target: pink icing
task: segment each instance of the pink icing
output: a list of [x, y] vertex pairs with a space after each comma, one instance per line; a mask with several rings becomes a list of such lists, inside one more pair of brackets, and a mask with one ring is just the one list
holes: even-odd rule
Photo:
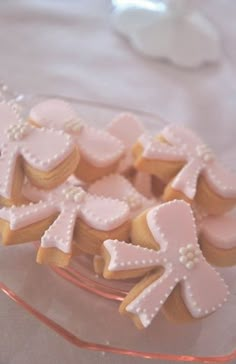
[[[124, 173], [128, 171], [133, 165], [133, 158], [131, 148], [136, 141], [145, 131], [144, 127], [140, 121], [133, 114], [127, 113], [123, 113], [115, 117], [107, 127], [107, 131], [111, 134], [116, 137], [124, 144], [125, 148], [125, 156], [121, 160], [118, 169], [118, 173]], [[147, 198], [152, 198], [152, 178], [149, 174], [142, 172], [136, 171], [136, 174], [134, 178], [133, 183], [136, 189]]]
[[0, 123], [3, 130], [0, 139], [1, 143], [0, 147], [1, 151], [0, 162], [0, 194], [6, 198], [11, 198], [11, 193], [16, 163], [18, 156], [22, 156], [25, 161], [32, 167], [45, 172], [50, 171], [60, 164], [73, 150], [75, 146], [70, 136], [60, 132], [42, 128], [40, 129], [33, 127], [27, 123], [23, 123], [9, 105], [5, 103], [0, 103]]
[[66, 123], [73, 121], [79, 121], [76, 113], [70, 105], [70, 104], [62, 100], [58, 99], [48, 99], [34, 106], [30, 111], [29, 118], [34, 121], [39, 125], [48, 127], [53, 128], [58, 128], [63, 129]]
[[203, 174], [212, 189], [221, 196], [227, 198], [236, 198], [236, 175], [226, 170], [216, 159], [212, 152], [207, 146], [203, 144], [199, 137], [186, 128], [172, 125], [171, 125], [163, 129], [161, 134], [169, 144], [165, 144], [146, 136], [142, 136], [140, 139], [140, 143], [142, 144], [144, 149], [143, 156], [148, 159], [157, 159], [169, 161], [186, 161], [186, 164], [180, 172], [176, 176], [171, 183], [172, 187], [184, 193], [188, 198], [193, 199], [195, 196], [197, 188], [197, 184], [200, 174]]
[[129, 113], [122, 113], [115, 117], [107, 127], [107, 131], [112, 135], [120, 140], [124, 143], [126, 149], [131, 148], [140, 135], [144, 133], [144, 128], [142, 124], [133, 114]]
[[129, 205], [131, 212], [132, 217], [138, 214], [145, 209], [156, 204], [156, 199], [148, 199], [138, 192], [126, 178], [120, 175], [116, 174], [111, 174], [113, 175], [106, 176], [92, 184], [90, 186], [88, 189], [89, 192], [96, 195], [113, 198], [123, 201]]
[[183, 151], [179, 148], [175, 146], [163, 143], [157, 140], [153, 140], [153, 138], [147, 134], [143, 134], [138, 140], [144, 149], [143, 154], [144, 157], [148, 159], [157, 159], [173, 161], [185, 161], [186, 159], [184, 151]]
[[201, 229], [200, 230], [203, 237], [207, 239], [211, 244], [221, 249], [227, 249], [236, 248], [236, 216], [231, 214], [220, 216], [215, 216], [217, 217], [212, 216], [206, 217], [203, 221], [201, 225]]
[[63, 130], [72, 135], [80, 150], [82, 156], [95, 166], [100, 167], [105, 167], [118, 161], [121, 157], [124, 151], [124, 148], [121, 142], [116, 138], [112, 136], [107, 132], [103, 130], [98, 130], [94, 128], [86, 126], [84, 122], [80, 119], [78, 117], [76, 113], [68, 103], [62, 100], [56, 99], [49, 99], [38, 104], [33, 107], [30, 112], [30, 119], [42, 126], [50, 127], [59, 130]]
[[3, 131], [8, 129], [10, 125], [20, 122], [19, 123], [21, 122], [19, 115], [16, 112], [10, 105], [3, 101], [1, 101], [0, 104], [0, 119], [1, 129], [0, 138], [0, 142], [1, 148], [6, 141], [6, 136], [4, 132]]
[[148, 326], [159, 311], [177, 284], [181, 283], [181, 293], [186, 306], [191, 314], [195, 318], [201, 318], [213, 312], [227, 300], [226, 298], [229, 293], [223, 280], [215, 270], [215, 269], [208, 264], [202, 254], [197, 241], [196, 229], [192, 212], [190, 206], [183, 201], [176, 201], [176, 200], [151, 209], [147, 215], [147, 222], [150, 230], [154, 238], [160, 246], [160, 250], [158, 251], [117, 241], [110, 240], [104, 241], [104, 246], [108, 251], [111, 258], [108, 268], [111, 271], [121, 271], [135, 269], [150, 268], [151, 271], [154, 267], [163, 266], [165, 270], [162, 276], [147, 287], [133, 300], [127, 305], [126, 310], [138, 316], [144, 327]]
[[36, 128], [32, 128], [31, 134], [27, 135], [24, 140], [21, 151], [21, 154], [23, 154], [25, 160], [32, 166], [37, 169], [45, 171], [50, 171], [61, 163], [65, 158], [69, 156], [75, 147], [72, 139], [70, 136], [55, 130], [42, 128], [40, 129]]
[[127, 171], [132, 167], [133, 163], [133, 159], [131, 149], [132, 146], [136, 141], [139, 136], [144, 133], [144, 128], [142, 124], [133, 114], [129, 113], [123, 113], [115, 117], [107, 127], [107, 131], [112, 135], [120, 140], [123, 144], [125, 148], [125, 155], [121, 160], [118, 168], [118, 172], [123, 173]]
[[25, 186], [25, 193], [26, 197], [31, 198], [35, 201], [42, 199], [38, 202], [18, 207], [4, 208], [0, 209], [0, 218], [9, 221], [11, 230], [16, 230], [30, 225], [50, 216], [55, 213], [59, 214], [51, 226], [45, 232], [41, 240], [41, 246], [46, 247], [56, 247], [65, 252], [70, 252], [71, 250], [74, 229], [77, 218], [81, 218], [85, 222], [91, 227], [98, 230], [107, 231], [113, 230], [128, 220], [129, 216], [129, 207], [123, 202], [106, 198], [100, 198], [87, 193], [80, 187], [71, 185], [67, 182], [57, 188], [49, 192], [41, 190], [29, 185]]
[[185, 144], [187, 149], [194, 154], [195, 152], [195, 146], [198, 145], [202, 145], [202, 142], [200, 138], [189, 129], [182, 126], [173, 125], [169, 125], [162, 130], [161, 134], [169, 143], [174, 145], [177, 146], [181, 146], [182, 148], [183, 144]]
[[118, 139], [110, 135], [105, 131], [96, 129], [91, 127], [83, 127], [77, 137], [76, 141], [79, 147], [81, 154], [92, 164], [98, 167], [105, 167], [118, 161], [122, 155], [124, 150], [122, 145]]
[[171, 185], [175, 189], [179, 191], [182, 191], [188, 198], [193, 199], [194, 199], [196, 192], [198, 178], [202, 170], [202, 166], [201, 162], [197, 159], [193, 159], [186, 163], [185, 165], [174, 179]]

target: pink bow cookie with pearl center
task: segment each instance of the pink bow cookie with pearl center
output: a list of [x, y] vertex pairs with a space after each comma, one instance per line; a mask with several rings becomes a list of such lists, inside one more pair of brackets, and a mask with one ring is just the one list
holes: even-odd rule
[[121, 271], [126, 273], [129, 278], [129, 272], [136, 270], [148, 270], [152, 271], [156, 268], [160, 267], [164, 267], [164, 273], [150, 284], [146, 285], [142, 292], [132, 299], [135, 286], [127, 296], [122, 304], [125, 308], [126, 312], [138, 317], [143, 327], [147, 327], [158, 313], [163, 306], [170, 295], [175, 289], [177, 285], [180, 285], [182, 299], [187, 309], [193, 318], [201, 318], [213, 312], [223, 304], [227, 300], [228, 290], [225, 284], [213, 267], [209, 265], [203, 256], [198, 244], [197, 237], [193, 215], [190, 206], [183, 201], [175, 201], [164, 204], [150, 210], [147, 215], [147, 224], [154, 239], [160, 247], [160, 250], [155, 250], [114, 240], [108, 240], [104, 242], [104, 247], [110, 256], [110, 260], [107, 269], [115, 274]]
[[[226, 200], [233, 199], [236, 203], [236, 175], [224, 168], [208, 146], [204, 144], [198, 136], [186, 128], [174, 125], [170, 125], [163, 129], [160, 134], [165, 141], [154, 140], [146, 135], [140, 136], [139, 141], [143, 148], [142, 157], [151, 160], [158, 160], [166, 163], [166, 169], [168, 175], [168, 162], [173, 168], [173, 163], [181, 163], [182, 165], [174, 176], [172, 175], [168, 176], [170, 180], [169, 185], [174, 191], [180, 191], [188, 200], [192, 201], [196, 196], [198, 199], [199, 177], [203, 177], [212, 192], [225, 201], [218, 201], [218, 205], [223, 204]], [[206, 209], [210, 203], [211, 196], [207, 196], [208, 203], [201, 201], [205, 205]], [[233, 203], [225, 206], [226, 210], [233, 207]], [[213, 207], [211, 213], [216, 213], [217, 209]], [[157, 173], [158, 176], [158, 168]]]

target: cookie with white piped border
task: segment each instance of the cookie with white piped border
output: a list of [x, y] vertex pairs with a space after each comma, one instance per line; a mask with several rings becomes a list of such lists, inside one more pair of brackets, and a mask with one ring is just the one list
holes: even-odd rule
[[190, 203], [195, 202], [209, 213], [215, 215], [224, 213], [232, 209], [236, 203], [236, 174], [230, 171], [219, 162], [216, 156], [210, 148], [202, 142], [202, 140], [190, 130], [181, 126], [169, 125], [160, 132], [159, 136], [155, 138], [145, 135], [141, 136], [133, 148], [136, 168], [157, 176], [167, 183], [163, 196], [164, 201], [176, 199], [183, 199]]
[[147, 198], [136, 190], [134, 186], [123, 176], [118, 174], [111, 174], [100, 179], [95, 182], [88, 187], [88, 191], [93, 194], [100, 196], [114, 198], [127, 203], [130, 209], [130, 217], [132, 218], [136, 216], [144, 210], [156, 204], [157, 204], [157, 200], [153, 197], [151, 198]]
[[[135, 187], [130, 183], [128, 179], [121, 175], [117, 174], [111, 174], [113, 175], [106, 176], [90, 185], [88, 191], [93, 194], [100, 196], [114, 198], [127, 203], [130, 209], [130, 219], [135, 217], [145, 210], [157, 204], [158, 202], [154, 197], [150, 198], [147, 198], [135, 189]], [[103, 263], [101, 257], [94, 257], [94, 269], [96, 273], [100, 273], [101, 271], [100, 267]]]
[[98, 197], [88, 193], [81, 187], [72, 185], [67, 182], [55, 189], [50, 191], [39, 190], [32, 186], [28, 185], [25, 189], [25, 195], [31, 200], [36, 202], [21, 206], [0, 209], [0, 228], [3, 244], [9, 245], [40, 240], [40, 246], [37, 257], [37, 263], [51, 263], [60, 266], [65, 266], [69, 263], [75, 245], [83, 252], [94, 255], [100, 251], [100, 246], [105, 239], [118, 237], [122, 239], [128, 239], [130, 230], [129, 207], [123, 202], [109, 198]]
[[59, 99], [48, 99], [34, 106], [31, 110], [29, 116], [29, 121], [34, 125], [41, 127], [49, 127], [58, 130], [62, 130], [68, 134], [74, 141], [80, 152], [80, 161], [77, 168], [74, 173], [82, 181], [90, 183], [103, 176], [111, 173], [115, 171], [124, 153], [124, 147], [121, 141], [107, 132], [107, 131], [86, 125], [84, 121], [80, 119], [75, 111], [69, 103]]
[[126, 279], [136, 277], [142, 278], [131, 290], [120, 305], [120, 312], [131, 317], [138, 328], [147, 328], [161, 309], [169, 319], [178, 322], [184, 322], [201, 319], [213, 313], [225, 303], [229, 294], [228, 288], [219, 274], [205, 259], [199, 247], [194, 218], [191, 208], [186, 202], [174, 200], [151, 209], [140, 218], [133, 220], [131, 237], [133, 245], [116, 240], [108, 240], [103, 243], [102, 253], [105, 260], [104, 277], [110, 279]]
[[48, 189], [56, 187], [67, 179], [73, 172], [76, 168], [79, 160], [79, 152], [74, 142], [70, 136], [62, 132], [44, 128], [39, 129], [24, 121], [17, 113], [13, 106], [5, 102], [0, 102], [0, 123], [2, 130], [0, 137], [0, 148], [1, 152], [0, 159], [0, 201], [1, 205], [6, 205], [19, 204], [23, 202], [22, 187], [25, 176], [35, 185], [41, 188]]

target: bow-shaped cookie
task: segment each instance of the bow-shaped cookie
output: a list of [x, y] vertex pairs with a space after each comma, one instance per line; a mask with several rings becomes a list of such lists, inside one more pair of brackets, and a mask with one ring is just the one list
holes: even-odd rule
[[72, 253], [72, 242], [77, 242], [79, 248], [87, 253], [96, 253], [99, 249], [104, 237], [124, 236], [128, 239], [129, 229], [129, 207], [123, 202], [116, 200], [95, 196], [86, 192], [80, 187], [71, 185], [67, 182], [56, 189], [48, 192], [40, 190], [29, 185], [25, 187], [25, 195], [30, 199], [37, 202], [28, 205], [8, 208], [4, 208], [0, 210], [0, 226], [3, 237], [3, 243], [7, 245], [33, 241], [41, 239], [41, 246], [38, 253], [37, 261], [41, 263], [53, 262], [59, 265], [67, 265]]
[[[223, 305], [228, 293], [227, 287], [216, 271], [207, 262], [203, 256], [198, 244], [194, 220], [190, 206], [185, 202], [176, 200], [151, 209], [147, 215], [147, 224], [150, 230], [152, 237], [156, 243], [157, 250], [151, 249], [114, 240], [105, 241], [103, 247], [103, 255], [106, 262], [104, 270], [105, 278], [128, 278], [141, 276], [149, 272], [128, 294], [121, 305], [120, 311], [131, 315], [138, 327], [147, 327], [164, 305], [169, 314], [186, 318], [201, 318], [210, 314]], [[178, 296], [174, 307], [168, 312], [171, 301]]]
[[89, 192], [96, 195], [113, 198], [113, 199], [117, 199], [123, 201], [128, 204], [131, 212], [131, 217], [133, 217], [149, 207], [150, 207], [157, 203], [157, 202], [154, 198], [150, 199], [147, 198], [137, 191], [129, 181], [124, 177], [118, 174], [111, 174], [113, 175], [106, 176], [90, 185], [88, 189]]
[[78, 152], [72, 139], [69, 135], [54, 130], [34, 127], [27, 122], [23, 122], [10, 105], [5, 102], [0, 102], [0, 124], [1, 128], [0, 141], [0, 149], [1, 153], [0, 160], [0, 198], [1, 204], [17, 203], [21, 201], [21, 190], [25, 174], [36, 185], [43, 188], [50, 188], [55, 187], [64, 181], [73, 171], [76, 167], [79, 159]]
[[79, 149], [81, 158], [77, 170], [75, 171], [75, 175], [82, 180], [86, 182], [91, 182], [103, 176], [113, 172], [116, 169], [124, 151], [124, 147], [119, 140], [104, 130], [100, 130], [85, 124], [78, 116], [71, 106], [71, 105], [64, 101], [59, 99], [49, 99], [38, 104], [33, 107], [30, 112], [29, 118], [32, 123], [37, 125], [65, 131], [73, 137], [75, 143]]
[[134, 153], [136, 157], [135, 163], [136, 167], [154, 174], [168, 182], [167, 186], [164, 193], [164, 200], [170, 200], [176, 198], [185, 199], [190, 202], [195, 200], [210, 213], [215, 214], [220, 214], [232, 208], [236, 202], [236, 175], [225, 169], [207, 145], [203, 144], [200, 138], [186, 128], [174, 125], [170, 125], [162, 130], [159, 137], [155, 139], [151, 138], [146, 135], [140, 137], [138, 142], [134, 148]]

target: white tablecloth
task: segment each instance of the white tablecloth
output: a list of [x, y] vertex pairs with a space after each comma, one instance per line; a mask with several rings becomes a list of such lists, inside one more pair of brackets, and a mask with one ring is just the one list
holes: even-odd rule
[[[101, 100], [112, 103], [151, 111], [172, 122], [185, 122], [206, 135], [206, 139], [220, 151], [227, 151], [235, 154], [236, 120], [236, 49], [235, 45], [236, 33], [235, 21], [236, 3], [231, 0], [210, 0], [200, 3], [203, 9], [217, 26], [222, 36], [222, 59], [220, 65], [193, 71], [187, 71], [141, 57], [132, 50], [126, 41], [112, 31], [110, 20], [111, 3], [107, 0], [19, 0], [17, 1], [0, 1], [0, 41], [1, 45], [0, 64], [0, 77], [14, 89], [33, 93], [44, 92], [85, 98], [95, 100]], [[1, 328], [0, 351], [0, 364], [96, 363], [140, 363], [145, 360], [108, 355], [104, 356], [98, 353], [79, 350], [42, 325], [7, 298], [4, 294], [0, 292], [0, 322]]]

